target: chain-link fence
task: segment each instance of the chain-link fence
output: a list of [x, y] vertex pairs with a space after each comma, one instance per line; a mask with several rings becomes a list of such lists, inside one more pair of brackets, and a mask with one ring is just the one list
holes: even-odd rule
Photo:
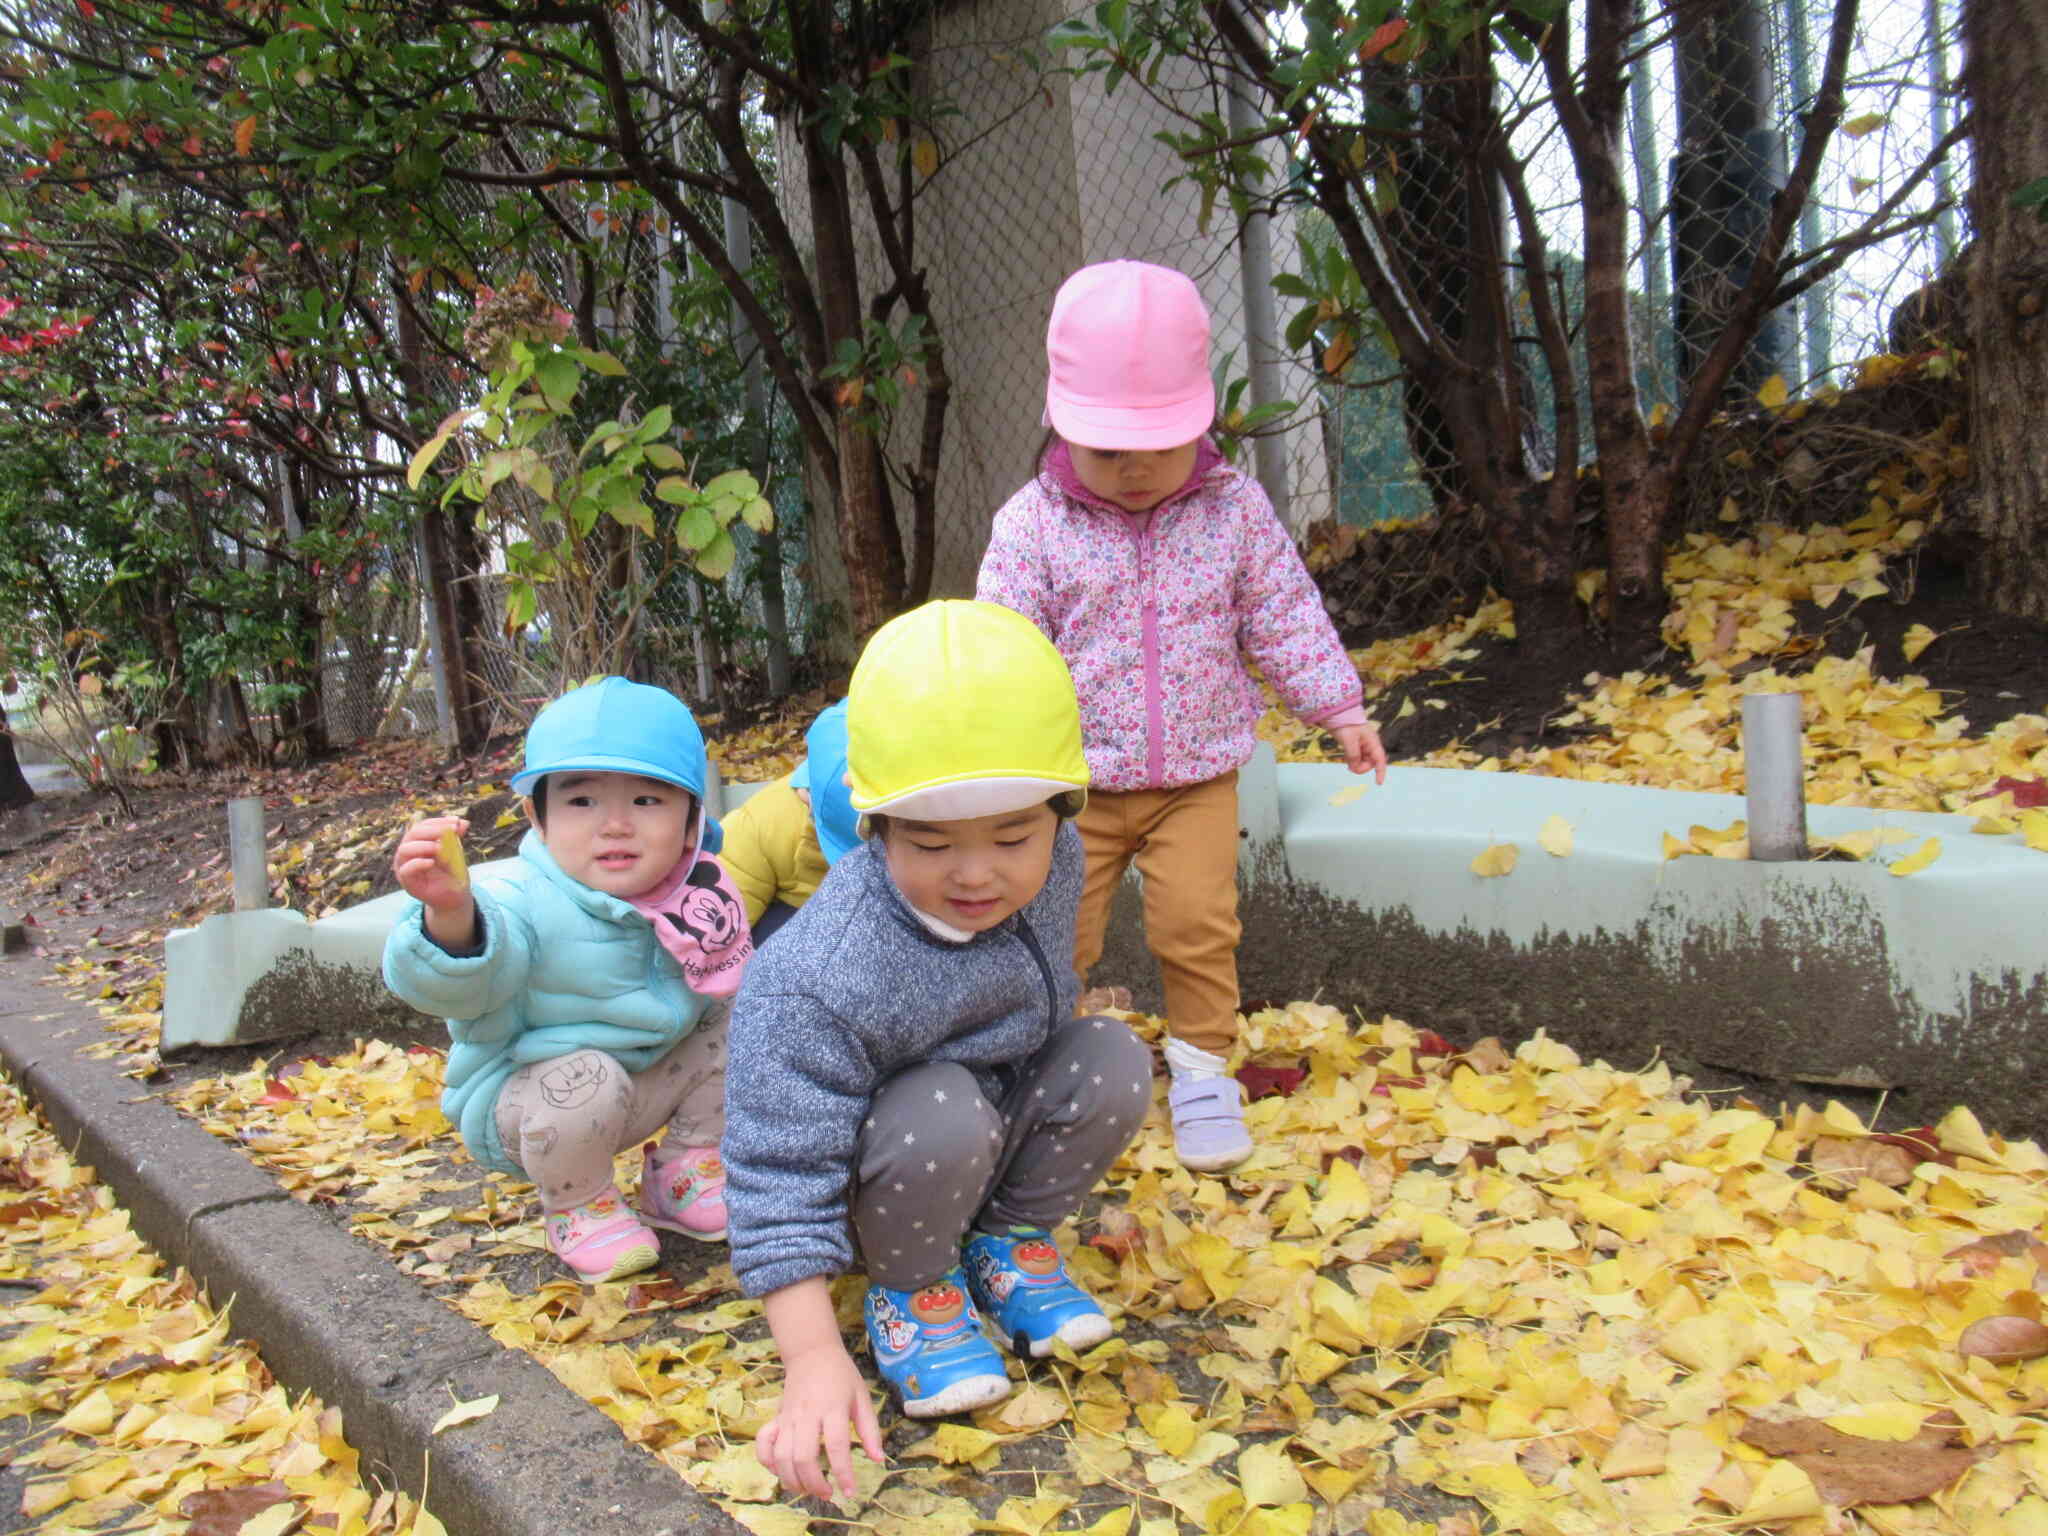
[[[1157, 261], [1190, 273], [1209, 302], [1219, 375], [1251, 378], [1242, 406], [1290, 399], [1298, 411], [1245, 452], [1314, 564], [1355, 564], [1334, 606], [1352, 632], [1440, 613], [1451, 598], [1476, 595], [1494, 575], [1477, 511], [1444, 492], [1453, 446], [1382, 338], [1363, 333], [1347, 362], [1332, 358], [1326, 326], [1284, 340], [1299, 302], [1273, 299], [1272, 282], [1323, 262], [1335, 239], [1327, 220], [1291, 199], [1239, 226], [1225, 201], [1207, 202], [1161, 134], [1205, 113], [1235, 125], [1251, 121], [1215, 54], [1181, 58], [1113, 92], [1047, 51], [1048, 29], [1090, 9], [1066, 0], [969, 0], [932, 6], [915, 50], [917, 87], [937, 103], [938, 172], [918, 188], [916, 235], [951, 381], [933, 548], [934, 595], [970, 592], [994, 511], [1031, 473], [1043, 435], [1044, 329], [1057, 286], [1078, 265], [1122, 256]], [[1830, 0], [1761, 0], [1713, 8], [1713, 22], [1679, 31], [1671, 9], [1654, 10], [1630, 39], [1622, 176], [1629, 201], [1628, 300], [1638, 392], [1650, 408], [1673, 406], [1689, 347], [1699, 347], [1785, 176], [1818, 85], [1835, 9]], [[1791, 276], [1876, 224], [1892, 228], [1767, 322], [1737, 379], [1780, 378], [1791, 392], [1845, 380], [1859, 359], [1892, 346], [1924, 346], [1929, 327], [1898, 329], [1894, 313], [1924, 318], [1965, 234], [1952, 194], [1968, 180], [1962, 144], [1937, 157], [1959, 114], [1954, 89], [1958, 0], [1862, 0], [1849, 57], [1844, 118], [1792, 240]], [[1491, 90], [1550, 255], [1550, 276], [1584, 389], [1584, 241], [1579, 182], [1541, 67], [1495, 49]], [[692, 579], [667, 583], [649, 604], [650, 657], [671, 684], [701, 700], [716, 695], [716, 672], [752, 663], [766, 622], [747, 538], [735, 576], [714, 589]], [[657, 352], [674, 342], [675, 284], [688, 260], [656, 219], [598, 220], [612, 256], [588, 307], [621, 353]], [[1430, 162], [1426, 135], [1388, 141], [1386, 226], [1410, 232], [1415, 270], [1474, 270], [1471, 181]], [[832, 537], [804, 538], [807, 507], [784, 404], [778, 403], [771, 491], [784, 525], [778, 558], [798, 647], [842, 578]], [[1549, 383], [1505, 198], [1490, 207], [1502, 252], [1489, 277], [1511, 310], [1531, 461], [1555, 456]], [[396, 675], [385, 658], [381, 702], [343, 681], [329, 715], [337, 734], [385, 717]], [[519, 256], [572, 304], [584, 272], [565, 248]], [[791, 229], [809, 229], [797, 149], [785, 132], [781, 186]], [[893, 416], [891, 447], [908, 460], [924, 404], [914, 386]], [[1429, 86], [1390, 70], [1391, 89], [1426, 123]], [[1268, 147], [1272, 186], [1298, 171], [1278, 144]], [[719, 628], [750, 639], [725, 656], [700, 638]], [[859, 252], [867, 292], [884, 265], [872, 239]], [[711, 152], [677, 122], [677, 156]], [[1361, 556], [1358, 527], [1382, 533]], [[481, 218], [492, 193], [468, 191]]]
[[[1266, 319], [1260, 288], [1331, 244], [1328, 223], [1292, 204], [1239, 230], [1223, 204], [1207, 209], [1177, 155], [1155, 137], [1206, 111], [1228, 119], [1233, 105], [1222, 77], [1185, 58], [1107, 93], [1097, 77], [1042, 72], [1045, 29], [1089, 9], [1047, 0], [984, 0], [941, 7], [932, 19], [922, 83], [955, 112], [940, 127], [943, 166], [918, 214], [953, 381], [936, 563], [938, 591], [968, 591], [993, 511], [1027, 475], [1042, 433], [1043, 329], [1058, 282], [1082, 263], [1126, 256], [1172, 264], [1196, 277], [1212, 309], [1216, 356], [1226, 379], [1263, 355], [1275, 364], [1253, 391], [1302, 405], [1286, 429], [1258, 445], [1254, 466], [1295, 532], [1374, 523], [1412, 531], [1382, 554], [1408, 590], [1482, 586], [1487, 567], [1474, 518], [1447, 515], [1440, 477], [1453, 449], [1385, 345], [1367, 335], [1337, 379], [1325, 370], [1327, 331], [1291, 351], [1278, 339], [1295, 304]], [[1824, 0], [1761, 0], [1752, 13], [1733, 5], [1680, 34], [1669, 10], [1653, 12], [1623, 47], [1631, 62], [1622, 172], [1630, 200], [1629, 301], [1639, 392], [1650, 410], [1674, 405], [1686, 352], [1710, 335], [1798, 148], [1834, 17]], [[1845, 381], [1859, 358], [1927, 338], [1887, 329], [1896, 310], [1951, 266], [1963, 229], [1951, 195], [1968, 177], [1961, 145], [1936, 158], [1958, 114], [1952, 87], [1958, 21], [1953, 0], [1863, 0], [1849, 53], [1845, 113], [1790, 246], [1788, 277], [1877, 225], [1893, 230], [1769, 319], [1736, 378], [1750, 388], [1774, 375], [1791, 391]], [[1582, 219], [1577, 177], [1541, 68], [1496, 49], [1494, 91], [1542, 231], [1584, 391]], [[1432, 176], [1420, 135], [1390, 156], [1388, 223], [1417, 231], [1417, 264], [1469, 265], [1468, 179]], [[1505, 269], [1534, 463], [1555, 454], [1548, 378], [1509, 231]], [[1425, 86], [1400, 86], [1426, 125]], [[1591, 432], [1580, 433], [1580, 460], [1591, 459]]]

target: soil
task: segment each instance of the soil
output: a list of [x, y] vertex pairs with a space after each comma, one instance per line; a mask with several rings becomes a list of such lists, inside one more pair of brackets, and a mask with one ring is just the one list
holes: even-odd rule
[[[1850, 657], [1865, 646], [1874, 647], [1874, 671], [1883, 676], [1921, 675], [1946, 698], [1948, 714], [1961, 714], [1977, 735], [2019, 713], [2048, 714], [2048, 624], [1991, 612], [1970, 600], [1961, 569], [1922, 556], [1904, 594], [1824, 611], [1804, 602], [1795, 608], [1799, 633], [1817, 636], [1821, 644], [1796, 659], [1770, 662], [1785, 676], [1809, 669], [1824, 656]], [[1579, 645], [1544, 650], [1488, 635], [1468, 643], [1480, 656], [1456, 665], [1463, 678], [1456, 687], [1442, 686], [1446, 668], [1416, 673], [1371, 702], [1393, 758], [1415, 758], [1456, 742], [1487, 755], [1566, 745], [1585, 729], [1552, 723], [1584, 689], [1588, 672], [1616, 670], [1603, 639], [1588, 629]], [[1939, 632], [1941, 640], [1908, 664], [1900, 648], [1903, 635], [1917, 623]], [[1675, 652], [1637, 661], [1642, 671], [1677, 673], [1683, 666]], [[1404, 697], [1432, 705], [1397, 719]]]

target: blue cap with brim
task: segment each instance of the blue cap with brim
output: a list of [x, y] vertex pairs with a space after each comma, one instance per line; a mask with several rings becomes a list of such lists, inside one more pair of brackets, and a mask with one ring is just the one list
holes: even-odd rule
[[846, 780], [848, 774], [846, 704], [843, 700], [820, 713], [806, 734], [807, 757], [791, 780], [797, 787], [809, 789], [813, 825], [827, 863], [834, 863], [859, 844], [858, 821]]
[[698, 848], [715, 854], [722, 845], [722, 829], [702, 808], [709, 764], [702, 734], [688, 707], [666, 690], [615, 676], [570, 691], [543, 708], [527, 731], [523, 766], [511, 779], [512, 792], [528, 797], [543, 776], [571, 773], [608, 772], [640, 776], [682, 787], [698, 799], [702, 825]]

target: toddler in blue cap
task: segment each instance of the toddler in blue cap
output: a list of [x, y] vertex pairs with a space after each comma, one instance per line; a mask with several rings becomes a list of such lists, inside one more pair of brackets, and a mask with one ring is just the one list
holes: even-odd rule
[[[385, 983], [412, 1007], [446, 1017], [451, 1037], [442, 1107], [479, 1163], [531, 1179], [539, 1189], [548, 1246], [583, 1281], [611, 1280], [653, 1266], [660, 1256], [652, 1225], [708, 1242], [726, 1237], [722, 1137], [727, 1015], [752, 947], [743, 905], [716, 857], [722, 832], [702, 807], [708, 766], [702, 735], [688, 708], [667, 691], [613, 676], [575, 689], [542, 709], [526, 735], [524, 765], [511, 781], [530, 823], [513, 877], [471, 886], [458, 849], [464, 818], [426, 817], [402, 836], [392, 867], [412, 901], [386, 941]], [[638, 1204], [629, 1208], [613, 1180], [615, 1154], [646, 1139]]]

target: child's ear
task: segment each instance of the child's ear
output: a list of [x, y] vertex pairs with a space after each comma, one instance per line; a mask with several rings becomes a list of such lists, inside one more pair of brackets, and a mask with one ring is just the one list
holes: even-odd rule
[[544, 824], [536, 812], [532, 797], [521, 797], [520, 808], [528, 823], [538, 830], [544, 833]]

